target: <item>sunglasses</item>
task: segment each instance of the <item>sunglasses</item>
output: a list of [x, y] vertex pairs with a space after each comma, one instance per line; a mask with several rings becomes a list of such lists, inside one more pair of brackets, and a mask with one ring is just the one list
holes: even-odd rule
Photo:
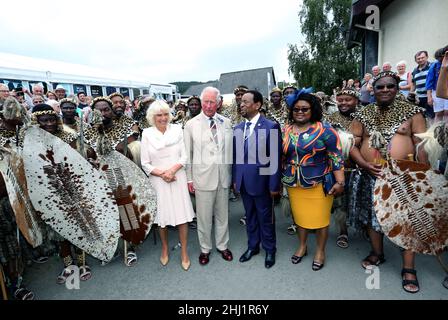
[[383, 90], [384, 88], [391, 89], [396, 88], [396, 85], [394, 84], [390, 84], [386, 85], [376, 85], [375, 88], [377, 90]]
[[293, 108], [292, 111], [296, 113], [302, 112], [300, 113], [306, 113], [310, 110], [312, 109], [310, 108]]

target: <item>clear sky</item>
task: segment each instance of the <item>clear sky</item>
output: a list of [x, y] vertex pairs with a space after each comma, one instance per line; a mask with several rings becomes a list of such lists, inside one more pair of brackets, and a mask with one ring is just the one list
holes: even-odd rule
[[277, 81], [292, 81], [292, 76], [288, 75], [287, 43], [299, 43], [299, 11], [302, 0], [224, 0], [220, 1], [206, 0], [78, 0], [74, 1], [68, 0], [22, 0], [18, 1], [2, 1], [0, 13], [0, 26], [3, 36], [0, 42], [0, 51], [39, 58], [51, 59], [97, 67], [122, 75], [128, 75], [155, 82], [192, 81], [218, 80], [220, 73], [273, 66]]

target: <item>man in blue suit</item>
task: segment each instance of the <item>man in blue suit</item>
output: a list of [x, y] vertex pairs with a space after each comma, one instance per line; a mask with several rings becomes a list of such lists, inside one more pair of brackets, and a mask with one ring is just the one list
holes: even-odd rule
[[260, 115], [259, 110], [263, 104], [263, 96], [259, 91], [249, 90], [243, 95], [241, 105], [241, 114], [246, 120], [237, 125], [234, 130], [233, 157], [233, 178], [234, 190], [241, 194], [245, 210], [247, 223], [246, 227], [248, 236], [248, 250], [240, 257], [240, 262], [246, 262], [254, 255], [258, 254], [260, 242], [266, 252], [265, 267], [270, 269], [275, 263], [276, 244], [275, 219], [273, 207], [273, 197], [279, 195], [281, 187], [280, 180], [281, 134], [279, 125], [275, 122], [271, 121]]

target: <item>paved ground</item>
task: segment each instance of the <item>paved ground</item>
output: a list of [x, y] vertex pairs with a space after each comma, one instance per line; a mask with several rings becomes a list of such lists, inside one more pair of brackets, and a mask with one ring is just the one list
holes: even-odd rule
[[[61, 262], [57, 257], [53, 257], [45, 264], [31, 266], [25, 275], [25, 281], [36, 294], [37, 299], [128, 299], [229, 300], [250, 299], [261, 300], [292, 299], [296, 300], [311, 299], [387, 299], [448, 299], [448, 290], [441, 285], [444, 274], [440, 266], [433, 256], [417, 256], [417, 267], [421, 290], [418, 294], [408, 294], [403, 291], [400, 277], [401, 261], [399, 249], [386, 240], [385, 247], [386, 263], [380, 266], [380, 289], [366, 289], [366, 280], [369, 275], [360, 267], [360, 260], [366, 256], [369, 251], [368, 243], [360, 237], [351, 236], [349, 249], [341, 249], [335, 245], [336, 231], [332, 226], [329, 240], [325, 267], [317, 272], [311, 270], [312, 259], [315, 246], [314, 235], [309, 236], [308, 254], [300, 264], [294, 265], [290, 262], [290, 257], [295, 251], [298, 244], [297, 237], [286, 234], [290, 219], [282, 216], [277, 208], [277, 253], [275, 266], [268, 270], [264, 266], [264, 251], [243, 264], [237, 261], [246, 248], [246, 229], [238, 224], [243, 211], [242, 202], [230, 203], [230, 248], [234, 254], [234, 260], [230, 262], [224, 261], [215, 250], [212, 254], [208, 266], [200, 266], [198, 260], [199, 251], [196, 230], [190, 230], [189, 248], [192, 264], [190, 270], [186, 272], [181, 268], [179, 250], [171, 251], [170, 262], [165, 268], [159, 263], [160, 241], [155, 245], [151, 233], [146, 241], [138, 250], [139, 261], [136, 266], [129, 268], [124, 265], [122, 257], [103, 267], [94, 259], [88, 260], [94, 275], [88, 282], [81, 282], [79, 290], [69, 290], [63, 285], [56, 284], [56, 278], [61, 270]], [[177, 232], [173, 230], [170, 233], [170, 246], [177, 244]]]

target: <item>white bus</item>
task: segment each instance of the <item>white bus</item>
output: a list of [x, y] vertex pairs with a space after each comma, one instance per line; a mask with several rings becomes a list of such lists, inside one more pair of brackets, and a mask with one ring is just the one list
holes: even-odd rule
[[34, 85], [40, 83], [44, 88], [44, 92], [53, 91], [59, 85], [65, 88], [67, 95], [83, 92], [93, 97], [106, 96], [114, 92], [120, 92], [124, 96], [128, 96], [131, 100], [139, 96], [148, 94], [160, 99], [164, 99], [168, 101], [176, 101], [179, 95], [176, 85], [170, 84], [153, 84], [140, 80], [121, 80], [117, 79], [117, 75], [98, 69], [85, 66], [43, 59], [39, 59], [4, 53], [0, 53], [0, 83], [7, 85], [11, 91], [20, 86], [24, 88], [28, 88], [31, 92]]
[[149, 94], [153, 96], [158, 99], [163, 99], [167, 101], [171, 101], [175, 102], [179, 100], [180, 98], [180, 92], [179, 94], [177, 85], [171, 84], [150, 84], [149, 90]]

